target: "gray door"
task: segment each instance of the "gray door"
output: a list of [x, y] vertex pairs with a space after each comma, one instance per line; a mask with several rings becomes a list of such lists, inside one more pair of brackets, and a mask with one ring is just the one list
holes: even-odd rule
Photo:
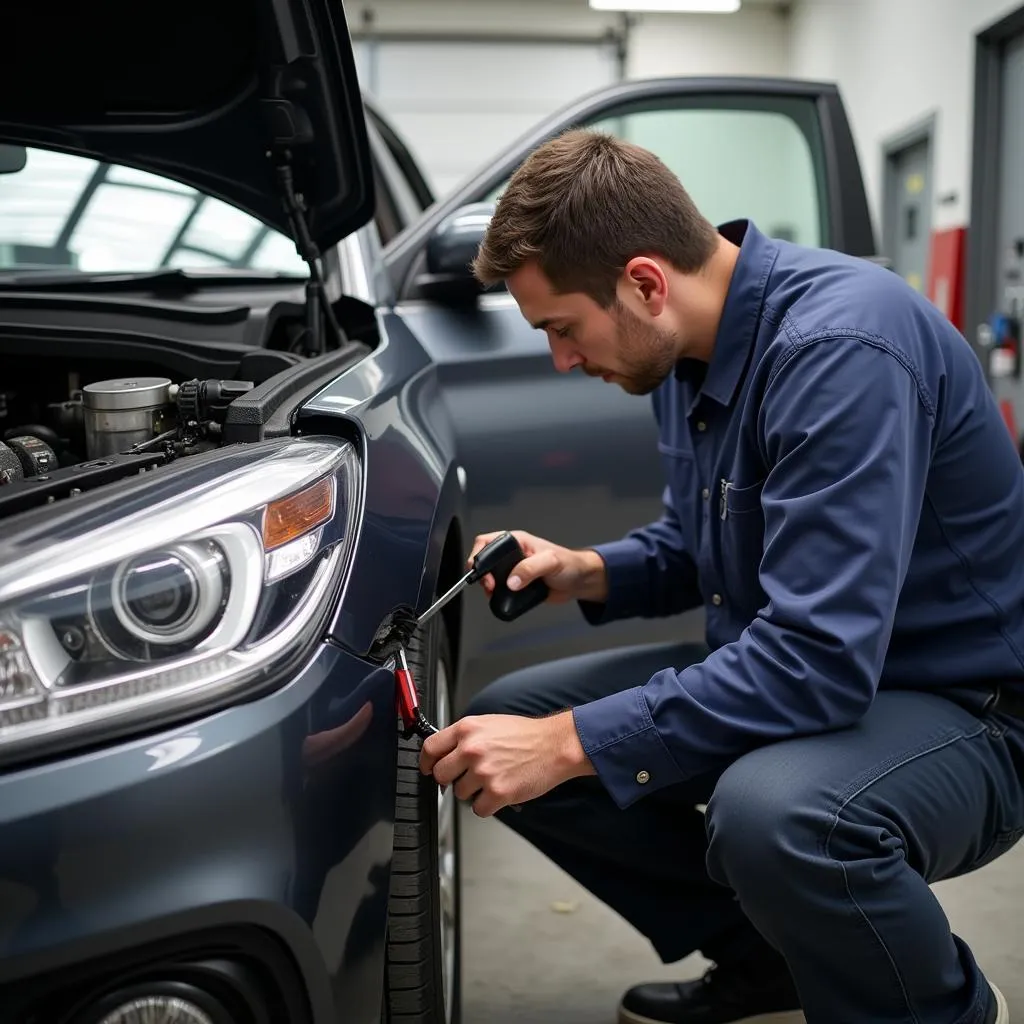
[[[1002, 80], [998, 217], [995, 292], [991, 297], [991, 312], [1009, 317], [1007, 325], [1020, 341], [1019, 323], [1024, 317], [1024, 36], [1019, 36], [1006, 46]], [[990, 365], [993, 375], [993, 388], [998, 398], [1009, 398], [1013, 404], [1018, 427], [1024, 424], [1024, 384], [1014, 376], [1002, 376], [1013, 371], [1014, 359], [1006, 356], [994, 358]]]
[[927, 283], [928, 264], [932, 219], [932, 163], [930, 138], [925, 138], [889, 154], [887, 164], [886, 187], [886, 213], [885, 236], [887, 253], [893, 262], [893, 269], [918, 291], [924, 291]]

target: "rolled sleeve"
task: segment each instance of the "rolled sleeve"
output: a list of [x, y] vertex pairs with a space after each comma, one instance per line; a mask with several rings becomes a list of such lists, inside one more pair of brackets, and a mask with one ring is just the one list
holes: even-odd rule
[[575, 725], [584, 750], [604, 786], [619, 807], [625, 808], [651, 792], [682, 780], [682, 774], [666, 747], [663, 739], [652, 719], [642, 687], [638, 687], [612, 694], [574, 709]]

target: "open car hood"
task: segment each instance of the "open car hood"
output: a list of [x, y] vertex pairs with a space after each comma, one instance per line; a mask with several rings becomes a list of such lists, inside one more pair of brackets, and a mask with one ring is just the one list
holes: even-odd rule
[[[185, 0], [156, 4], [109, 0], [98, 3], [32, 0], [8, 5], [5, 55], [0, 64], [0, 140], [45, 147], [135, 167], [175, 179], [232, 204], [302, 244], [303, 227], [295, 224], [296, 205], [309, 238], [323, 251], [366, 222], [373, 213], [373, 183], [363, 107], [342, 0]], [[283, 175], [290, 180], [297, 203], [289, 204]]]

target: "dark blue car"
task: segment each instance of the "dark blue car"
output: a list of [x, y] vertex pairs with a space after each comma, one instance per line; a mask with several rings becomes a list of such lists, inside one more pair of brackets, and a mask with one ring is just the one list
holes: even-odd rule
[[[323, 0], [179, 0], [173, 6], [20, 4], [6, 14], [8, 44], [0, 68], [0, 858], [0, 1024], [446, 1024], [459, 1018], [459, 858], [454, 799], [417, 773], [418, 738], [400, 735], [390, 631], [403, 614], [422, 611], [459, 578], [477, 532], [520, 527], [574, 546], [614, 537], [658, 513], [662, 478], [650, 405], [591, 379], [555, 375], [544, 335], [528, 327], [506, 292], [481, 295], [467, 270], [496, 195], [527, 152], [564, 127], [586, 123], [657, 150], [715, 220], [751, 215], [766, 232], [871, 257], [875, 246], [853, 142], [837, 91], [827, 84], [751, 79], [672, 79], [624, 83], [587, 98], [537, 127], [450, 196], [438, 202], [400, 137], [359, 91], [342, 4]], [[592, 629], [566, 606], [502, 622], [472, 590], [414, 633], [406, 648], [426, 716], [443, 726], [482, 677], [541, 658], [698, 629], [696, 619]]]

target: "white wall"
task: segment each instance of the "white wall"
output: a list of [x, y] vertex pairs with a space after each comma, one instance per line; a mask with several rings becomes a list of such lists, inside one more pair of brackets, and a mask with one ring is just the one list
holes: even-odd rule
[[[638, 15], [630, 32], [627, 77], [651, 77], [663, 74], [785, 74], [789, 64], [787, 17], [773, 4], [749, 1], [734, 15]], [[621, 24], [616, 14], [592, 11], [584, 0], [445, 0], [439, 3], [422, 0], [345, 0], [350, 27], [355, 34], [361, 30], [364, 12], [370, 12], [376, 31], [445, 34], [485, 33], [539, 36], [562, 35], [597, 36]]]
[[837, 80], [849, 112], [877, 229], [881, 227], [882, 148], [885, 141], [934, 112], [937, 116], [935, 145], [933, 230], [969, 223], [974, 76], [974, 34], [1019, 6], [1022, 0], [797, 0], [791, 16], [790, 59], [794, 76]]
[[[639, 15], [629, 20], [626, 65], [622, 68], [608, 36], [625, 27], [619, 14], [592, 11], [585, 0], [347, 0], [346, 11], [356, 43], [361, 78], [420, 161], [437, 194], [442, 195], [529, 127], [579, 96], [624, 77], [631, 78], [678, 74], [786, 74], [788, 62], [788, 19], [765, 0], [749, 0], [738, 15]], [[565, 39], [588, 40], [590, 45], [565, 44]]]
[[748, 3], [733, 15], [641, 15], [630, 31], [627, 77], [654, 77], [664, 74], [756, 75], [771, 76], [788, 74], [790, 63], [790, 38], [788, 17], [773, 5]]

